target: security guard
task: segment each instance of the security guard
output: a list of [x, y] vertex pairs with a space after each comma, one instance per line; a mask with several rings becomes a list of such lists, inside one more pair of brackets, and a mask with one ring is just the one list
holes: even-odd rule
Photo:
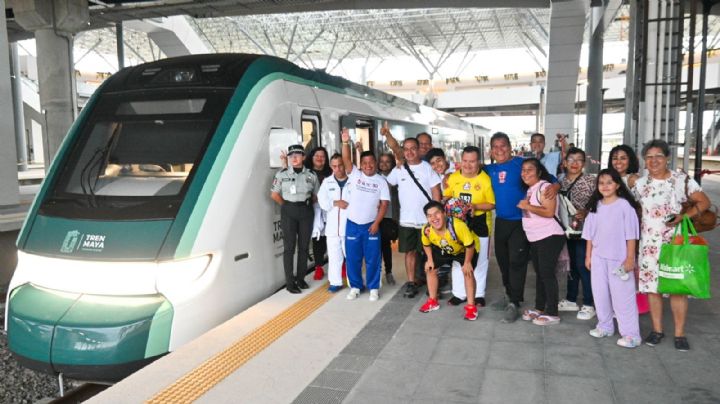
[[[286, 279], [286, 289], [293, 294], [301, 293], [301, 289], [306, 289], [310, 287], [304, 280], [308, 259], [308, 248], [311, 236], [314, 216], [313, 204], [315, 201], [319, 186], [317, 175], [303, 165], [304, 150], [303, 145], [290, 145], [287, 152], [288, 168], [280, 170], [275, 176], [271, 189], [271, 198], [281, 206], [281, 227], [283, 234], [283, 243], [284, 247], [283, 262]], [[293, 271], [293, 257], [297, 243], [298, 249], [296, 276]]]

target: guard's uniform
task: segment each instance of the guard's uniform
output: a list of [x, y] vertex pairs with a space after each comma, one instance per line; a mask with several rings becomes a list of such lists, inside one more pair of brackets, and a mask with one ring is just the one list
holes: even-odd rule
[[[308, 266], [308, 248], [311, 236], [314, 217], [314, 213], [312, 201], [312, 196], [317, 193], [319, 187], [317, 176], [310, 170], [304, 167], [298, 172], [292, 168], [283, 169], [276, 174], [270, 191], [279, 193], [285, 202], [281, 206], [281, 227], [283, 234], [283, 244], [284, 248], [283, 261], [287, 287], [294, 287], [296, 281], [304, 279]], [[293, 259], [296, 243], [298, 247], [296, 275], [293, 270]]]

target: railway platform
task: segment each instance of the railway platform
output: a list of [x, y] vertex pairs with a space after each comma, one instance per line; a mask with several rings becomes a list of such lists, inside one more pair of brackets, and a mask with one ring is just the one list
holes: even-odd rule
[[[596, 339], [587, 334], [596, 322], [577, 320], [574, 313], [561, 313], [562, 323], [544, 328], [521, 320], [509, 325], [500, 323], [502, 313], [483, 308], [476, 322], [463, 321], [461, 308], [441, 304], [441, 309], [424, 315], [417, 310], [425, 299], [423, 293], [412, 299], [404, 298], [399, 290], [402, 280], [394, 287], [383, 286], [380, 302], [369, 302], [366, 293], [353, 302], [345, 299], [346, 290], [333, 295], [325, 291], [324, 282], [314, 282], [310, 291], [298, 296], [281, 291], [189, 344], [123, 380], [92, 399], [93, 403], [149, 402], [154, 403], [376, 403], [568, 403], [581, 401], [592, 403], [625, 403], [644, 402], [667, 403], [720, 403], [720, 299], [720, 279], [715, 272], [712, 281], [713, 300], [691, 299], [686, 332], [692, 348], [689, 352], [675, 351], [672, 341], [672, 325], [669, 304], [665, 304], [665, 331], [670, 337], [654, 348], [644, 345], [631, 351], [615, 345], [616, 337]], [[487, 296], [489, 303], [501, 297], [502, 289], [496, 262], [491, 258]], [[712, 178], [702, 184], [713, 202], [720, 200], [720, 180]], [[530, 265], [526, 287], [526, 305], [534, 301], [534, 273]], [[705, 234], [711, 246], [720, 245], [720, 229]], [[650, 315], [641, 315], [641, 334], [650, 332]], [[399, 279], [403, 268], [401, 255], [395, 254], [395, 277]], [[720, 252], [711, 248], [711, 266], [720, 267]]]

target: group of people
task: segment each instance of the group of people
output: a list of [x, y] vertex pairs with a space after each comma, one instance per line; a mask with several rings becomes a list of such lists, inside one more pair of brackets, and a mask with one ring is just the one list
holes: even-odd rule
[[[482, 165], [482, 151], [473, 145], [463, 148], [458, 164], [450, 164], [442, 149], [433, 148], [432, 137], [426, 133], [398, 142], [385, 124], [380, 131], [392, 153], [380, 154], [378, 161], [372, 151], [361, 151], [354, 166], [349, 130], [341, 130], [341, 153], [328, 157], [324, 148], [311, 150], [303, 166], [304, 150], [301, 145], [290, 146], [287, 153], [288, 167], [278, 172], [272, 186], [271, 198], [281, 205], [286, 289], [295, 294], [308, 287], [303, 278], [310, 236], [314, 238], [313, 254], [318, 258], [327, 251], [329, 288], [332, 293], [342, 289], [346, 270], [349, 287], [347, 299], [354, 300], [367, 288], [371, 302], [379, 299], [384, 260], [387, 283], [394, 284], [390, 243], [397, 238], [399, 252], [403, 254], [407, 279], [402, 291], [406, 297], [416, 297], [421, 281], [427, 283], [428, 297], [419, 310], [425, 314], [440, 308], [438, 288], [440, 268], [449, 268], [453, 290], [448, 305], [463, 305], [465, 320], [477, 320], [479, 308], [486, 306], [485, 296], [491, 234], [505, 294], [492, 308], [504, 311], [501, 321], [510, 324], [519, 318], [544, 327], [561, 322], [559, 311], [574, 311], [580, 320], [598, 319], [590, 335], [599, 339], [615, 334], [614, 317], [620, 330], [617, 345], [631, 349], [641, 344], [638, 303], [646, 294], [653, 328], [643, 341], [652, 347], [664, 339], [662, 319], [663, 296], [658, 293], [658, 258], [661, 244], [670, 241], [674, 227], [684, 215], [697, 216], [711, 205], [698, 184], [686, 174], [669, 169], [670, 148], [666, 142], [656, 139], [647, 143], [641, 152], [646, 165], [641, 172], [638, 158], [630, 147], [621, 145], [612, 149], [607, 166], [596, 175], [585, 173], [586, 153], [577, 147], [565, 148], [564, 136], [558, 136], [559, 151], [546, 152], [544, 135], [537, 133], [531, 136], [532, 155], [514, 156], [509, 137], [500, 131], [489, 140], [493, 164]], [[684, 329], [688, 305], [687, 296], [670, 295], [676, 349], [683, 351], [690, 349]], [[522, 310], [528, 261], [532, 261], [536, 274], [534, 307]], [[564, 203], [573, 205], [572, 224], [563, 223], [557, 216]], [[566, 297], [559, 300], [560, 280], [567, 280]], [[315, 279], [324, 277], [322, 266], [315, 267]], [[297, 242], [297, 272], [293, 271], [293, 257]], [[692, 202], [689, 210], [682, 212], [683, 202]], [[366, 268], [365, 282], [362, 276], [363, 260]]]

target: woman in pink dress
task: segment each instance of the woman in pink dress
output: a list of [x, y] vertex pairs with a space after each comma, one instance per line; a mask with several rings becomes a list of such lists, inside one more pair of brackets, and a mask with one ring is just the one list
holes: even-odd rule
[[544, 194], [546, 187], [551, 186], [550, 181], [551, 177], [540, 161], [535, 158], [529, 158], [522, 163], [521, 177], [527, 188], [526, 199], [521, 200], [517, 205], [523, 212], [522, 225], [530, 245], [531, 259], [536, 272], [536, 300], [535, 309], [526, 310], [522, 315], [522, 319], [538, 325], [550, 325], [559, 323], [558, 309], [559, 291], [556, 269], [558, 258], [566, 242], [564, 231], [556, 218], [557, 210], [557, 197], [547, 199]]

